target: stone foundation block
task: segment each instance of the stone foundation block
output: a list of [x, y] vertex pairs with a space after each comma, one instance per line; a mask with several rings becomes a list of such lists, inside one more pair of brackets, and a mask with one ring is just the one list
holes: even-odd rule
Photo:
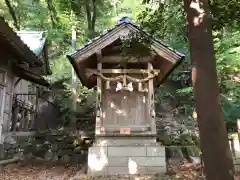
[[111, 157], [117, 157], [115, 156], [119, 157], [132, 156], [146, 156], [146, 147], [142, 146], [118, 146], [112, 147], [114, 146], [110, 146], [106, 147], [108, 148], [108, 156]]
[[143, 137], [145, 138], [139, 137], [97, 137], [95, 140], [94, 144], [97, 146], [130, 146], [145, 145], [156, 144], [156, 138], [154, 137]]
[[146, 149], [147, 156], [156, 157], [157, 156], [161, 156], [165, 157], [165, 148], [164, 148], [160, 146], [147, 146]]
[[166, 172], [165, 149], [165, 147], [157, 145], [145, 146], [94, 146], [89, 148], [88, 163], [88, 175], [127, 175], [144, 174], [148, 175], [157, 174], [162, 174]]

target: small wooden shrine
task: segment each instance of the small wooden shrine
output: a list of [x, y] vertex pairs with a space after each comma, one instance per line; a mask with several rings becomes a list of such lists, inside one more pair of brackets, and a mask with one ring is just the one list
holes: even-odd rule
[[96, 110], [96, 118], [95, 141], [94, 145], [89, 149], [88, 162], [88, 174], [145, 174], [164, 173], [166, 170], [165, 155], [165, 147], [156, 143], [156, 131], [154, 101], [154, 88], [162, 83], [176, 66], [180, 63], [184, 56], [182, 54], [170, 49], [159, 41], [152, 38], [127, 18], [122, 18], [117, 25], [70, 55], [68, 57], [72, 64], [83, 85], [89, 88], [96, 87], [97, 91]]

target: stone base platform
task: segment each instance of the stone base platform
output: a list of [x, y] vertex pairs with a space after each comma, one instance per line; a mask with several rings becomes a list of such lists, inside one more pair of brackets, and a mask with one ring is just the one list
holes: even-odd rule
[[[165, 146], [161, 146], [156, 143], [144, 144], [136, 144], [132, 142], [136, 140], [132, 140], [131, 143], [104, 143], [106, 144], [101, 143], [97, 143], [93, 145], [93, 146], [89, 148], [88, 157], [88, 175], [134, 175], [138, 174], [140, 175], [163, 174], [166, 172], [165, 150]], [[117, 142], [118, 140], [113, 141]]]

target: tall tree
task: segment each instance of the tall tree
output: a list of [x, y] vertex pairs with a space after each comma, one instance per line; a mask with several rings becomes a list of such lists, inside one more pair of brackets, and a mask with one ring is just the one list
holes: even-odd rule
[[90, 38], [94, 36], [95, 32], [96, 15], [96, 0], [87, 0], [86, 2], [85, 0], [85, 5], [86, 13], [88, 28], [88, 35]]
[[59, 19], [57, 15], [57, 12], [53, 4], [53, 1], [51, 0], [46, 0], [47, 6], [50, 14], [52, 25], [52, 27], [56, 27], [57, 23], [58, 25]]
[[187, 15], [187, 20], [188, 30], [187, 34], [190, 48], [190, 55], [192, 63], [192, 77], [196, 107], [197, 117], [200, 134], [201, 150], [202, 148], [206, 178], [208, 180], [233, 180], [233, 167], [231, 151], [228, 144], [227, 133], [223, 118], [220, 101], [220, 94], [217, 82], [216, 61], [213, 44], [212, 29], [210, 20], [209, 5], [207, 0], [184, 0], [184, 8]]
[[11, 14], [13, 21], [13, 23], [16, 29], [19, 30], [20, 30], [20, 27], [19, 22], [17, 18], [16, 11], [15, 13], [14, 9], [11, 4], [9, 0], [5, 0], [5, 2], [8, 8], [10, 14]]

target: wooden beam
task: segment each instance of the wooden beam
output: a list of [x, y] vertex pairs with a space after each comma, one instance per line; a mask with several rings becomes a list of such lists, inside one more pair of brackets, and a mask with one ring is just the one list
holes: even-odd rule
[[14, 106], [13, 104], [14, 108], [13, 106], [12, 120], [12, 124], [11, 131], [15, 131], [17, 127], [16, 125], [18, 116], [18, 113], [20, 108], [21, 107], [17, 106], [16, 100], [14, 100]]
[[[152, 128], [151, 126], [151, 131], [152, 133], [156, 133], [155, 115], [154, 97], [154, 91], [153, 87], [154, 87], [153, 83], [153, 79], [151, 79], [150, 81], [149, 79], [148, 86], [148, 109], [149, 107], [148, 111], [150, 115], [150, 121]], [[153, 69], [153, 65], [150, 63], [148, 63], [148, 70], [152, 70]]]
[[18, 66], [13, 66], [12, 69], [15, 75], [21, 77], [21, 78], [34, 83], [37, 84], [48, 87], [50, 84], [42, 77], [34, 72], [24, 69]]
[[16, 87], [21, 80], [23, 78], [18, 77], [18, 78], [14, 84], [14, 89]]
[[103, 59], [101, 50], [100, 49], [97, 53], [96, 51], [97, 61], [98, 62], [102, 62]]
[[[1, 107], [0, 110], [0, 127], [1, 125], [0, 132], [0, 146], [2, 145], [3, 146], [4, 139], [2, 133], [3, 135], [4, 129], [3, 131], [4, 121], [4, 115], [3, 117], [4, 113], [5, 102], [6, 94], [6, 84], [5, 84], [7, 80], [7, 71], [5, 70], [2, 72], [4, 73], [3, 78], [3, 82], [1, 83], [2, 87], [0, 87], [0, 93], [1, 91], [0, 98]], [[3, 154], [4, 154], [3, 151], [5, 149], [1, 149], [0, 147], [0, 157], [1, 159]]]
[[87, 46], [76, 53], [75, 58], [76, 56], [76, 62], [78, 63], [84, 60], [92, 55], [97, 52], [100, 51], [110, 44], [116, 41], [121, 36], [125, 36], [123, 35], [129, 34], [129, 30], [125, 25], [121, 25], [112, 31], [106, 34], [97, 40], [92, 43], [88, 46]]
[[36, 135], [36, 131], [14, 131], [10, 132], [7, 132], [3, 134], [6, 138], [6, 136], [15, 137], [21, 137], [32, 136]]
[[148, 56], [146, 57], [131, 57], [115, 56], [104, 56], [102, 59], [102, 63], [122, 63], [120, 62], [125, 63], [123, 62], [130, 63], [147, 63], [153, 61], [153, 57]]
[[[102, 105], [101, 107], [102, 103], [102, 89], [103, 91], [102, 84], [102, 79], [99, 77], [97, 77], [97, 91], [96, 108], [96, 126], [95, 130], [96, 132], [94, 133], [99, 134], [100, 132], [100, 128], [102, 125]], [[101, 74], [102, 68], [102, 61], [101, 63], [102, 57], [101, 50], [96, 53], [97, 55], [97, 59], [98, 63], [97, 64], [97, 68], [98, 72], [100, 72]]]
[[[156, 73], [160, 73], [160, 70], [154, 69], [101, 69], [101, 73], [104, 74], [121, 74], [125, 73], [130, 74], [143, 74]], [[90, 74], [94, 72], [99, 72], [95, 69], [92, 69], [86, 68], [86, 73], [89, 73]]]

